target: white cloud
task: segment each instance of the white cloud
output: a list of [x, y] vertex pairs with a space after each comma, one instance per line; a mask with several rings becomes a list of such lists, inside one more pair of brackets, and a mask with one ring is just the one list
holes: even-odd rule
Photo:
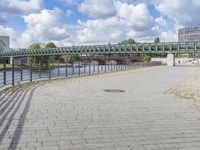
[[114, 2], [116, 1], [112, 0], [84, 0], [84, 2], [79, 5], [79, 11], [88, 15], [91, 17], [98, 18], [104, 18], [108, 17], [115, 16], [117, 12], [116, 11], [115, 7], [112, 6], [114, 6]]
[[198, 0], [194, 0], [192, 1], [193, 5], [194, 5], [199, 7], [200, 5], [200, 1]]
[[141, 31], [133, 30], [128, 32], [127, 35], [128, 38], [132, 38], [136, 40], [136, 41], [145, 42], [152, 42], [154, 38], [160, 35], [160, 30], [158, 26], [157, 26], [150, 28], [151, 29]]
[[43, 0], [0, 0], [0, 24], [6, 24], [7, 22], [7, 17], [10, 16], [24, 15], [25, 14], [36, 12], [42, 9], [43, 5]]
[[25, 13], [35, 12], [41, 10], [43, 6], [43, 0], [1, 0], [0, 5], [0, 14], [5, 15], [17, 15]]
[[123, 35], [122, 26], [120, 25], [120, 21], [118, 18], [114, 17], [106, 19], [89, 20], [86, 22], [79, 22], [80, 28], [81, 28], [77, 33], [78, 42], [82, 43], [81, 44], [85, 43], [89, 44], [96, 43], [106, 43], [112, 41], [116, 41], [121, 39]]
[[123, 22], [125, 24], [131, 28], [135, 30], [142, 31], [142, 30], [151, 29], [155, 24], [154, 20], [153, 19], [149, 13], [148, 9], [146, 4], [142, 3], [143, 4], [134, 5], [132, 4], [122, 3], [118, 1], [116, 4], [116, 8], [118, 13], [117, 14], [117, 15]]
[[25, 45], [35, 42], [47, 42], [52, 41], [58, 44], [58, 46], [63, 46], [67, 44], [70, 39], [69, 40], [70, 36], [68, 31], [68, 27], [67, 25], [63, 25], [59, 23], [64, 15], [65, 15], [63, 11], [61, 9], [57, 8], [56, 8], [52, 10], [43, 9], [41, 12], [27, 15], [23, 17], [25, 22], [27, 25], [27, 29], [23, 32], [21, 36], [21, 40], [24, 44]]
[[159, 28], [151, 15], [150, 15], [146, 4], [142, 3], [143, 4], [136, 4], [138, 5], [124, 3], [120, 1], [115, 1], [113, 8], [114, 6], [114, 8], [117, 12], [115, 16], [105, 19], [101, 18], [101, 16], [97, 19], [88, 20], [85, 22], [79, 22], [80, 29], [78, 30], [77, 35], [78, 42], [83, 43], [98, 43], [117, 42], [123, 39], [128, 38], [134, 38], [134, 39], [142, 41], [147, 40], [149, 41], [160, 34]]
[[19, 46], [19, 42], [17, 38], [16, 39], [16, 34], [14, 30], [13, 28], [12, 30], [12, 28], [1, 25], [0, 26], [0, 34], [5, 36], [9, 36], [10, 38], [10, 47], [13, 48], [18, 47]]
[[200, 10], [200, 1], [198, 0], [189, 0], [191, 1], [185, 0], [161, 0], [163, 1], [158, 0], [154, 0], [155, 7], [160, 11], [162, 15], [168, 16], [169, 18], [173, 20], [178, 24], [186, 26], [191, 25], [196, 25], [200, 23], [200, 14], [199, 16]]
[[178, 37], [177, 33], [175, 33], [171, 31], [166, 31], [168, 32], [162, 32], [160, 36], [160, 40], [164, 42], [167, 42], [178, 41]]

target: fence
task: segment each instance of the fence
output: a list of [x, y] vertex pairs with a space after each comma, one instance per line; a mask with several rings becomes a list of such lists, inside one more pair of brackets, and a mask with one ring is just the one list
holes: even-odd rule
[[121, 62], [116, 62], [110, 61], [109, 63], [101, 64], [97, 62], [80, 61], [76, 63], [70, 63], [60, 64], [60, 63], [48, 65], [44, 66], [39, 64], [34, 66], [31, 64], [28, 65], [22, 62], [16, 65], [13, 59], [12, 64], [12, 65], [8, 67], [4, 61], [1, 65], [0, 72], [0, 84], [1, 86], [9, 84], [16, 85], [14, 84], [19, 84], [25, 81], [29, 81], [31, 82], [37, 79], [51, 79], [61, 77], [67, 77], [85, 75], [95, 74], [109, 72], [128, 70], [133, 69], [137, 69], [152, 66], [156, 66], [161, 65], [161, 62], [152, 62], [144, 63], [146, 62], [139, 63], [125, 62], [127, 63]]

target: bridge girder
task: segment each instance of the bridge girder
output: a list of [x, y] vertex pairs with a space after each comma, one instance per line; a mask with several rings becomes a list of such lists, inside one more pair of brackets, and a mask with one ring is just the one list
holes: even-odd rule
[[71, 54], [86, 55], [90, 55], [97, 54], [95, 55], [108, 54], [124, 54], [122, 53], [131, 54], [166, 54], [171, 53], [178, 54], [191, 53], [193, 54], [200, 53], [200, 42], [188, 42], [184, 43], [174, 42], [169, 42], [167, 43], [158, 43], [156, 44], [152, 43], [148, 43], [129, 45], [119, 45], [115, 44], [111, 45], [98, 45], [84, 46], [80, 46], [62, 47], [49, 49], [49, 48], [30, 50], [26, 50], [28, 49], [22, 50], [14, 50], [0, 53], [0, 58], [3, 57], [22, 57], [37, 56], [58, 55]]

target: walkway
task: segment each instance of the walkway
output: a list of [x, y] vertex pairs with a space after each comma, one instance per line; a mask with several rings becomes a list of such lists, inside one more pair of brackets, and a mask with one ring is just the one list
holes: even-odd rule
[[[35, 85], [28, 87], [24, 87], [15, 90], [15, 92], [10, 91], [5, 95], [0, 96], [0, 150], [9, 148], [14, 150], [18, 149], [25, 150], [55, 150], [59, 149], [74, 150], [158, 150], [162, 149], [199, 150], [200, 146], [200, 110], [188, 100], [180, 99], [165, 93], [168, 90], [173, 87], [190, 73], [191, 67], [179, 67], [174, 68], [162, 67], [147, 68], [139, 71], [132, 71], [95, 76], [76, 78], [76, 79], [52, 81], [43, 85]], [[121, 93], [113, 93], [105, 92], [104, 89], [121, 89], [125, 91]]]

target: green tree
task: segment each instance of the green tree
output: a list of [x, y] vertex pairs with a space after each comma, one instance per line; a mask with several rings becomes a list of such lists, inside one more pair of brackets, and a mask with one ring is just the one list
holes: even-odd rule
[[67, 54], [69, 55], [63, 55], [62, 58], [63, 58], [65, 62], [73, 63], [81, 58], [77, 55], [73, 55]]
[[160, 38], [158, 37], [157, 36], [154, 40], [155, 45], [156, 43], [160, 43]]
[[150, 62], [151, 61], [151, 57], [147, 55], [145, 55], [143, 59], [144, 59], [145, 62]]
[[[38, 65], [40, 58], [40, 56], [34, 56], [32, 57], [28, 57], [28, 62], [29, 64]], [[31, 44], [28, 48], [28, 50], [40, 49], [41, 48], [41, 44], [39, 43], [35, 43]]]
[[46, 48], [56, 48], [57, 46], [52, 42], [50, 42], [46, 44], [45, 47]]
[[40, 49], [41, 48], [41, 44], [39, 43], [34, 43], [32, 44], [27, 48], [31, 50], [36, 49]]
[[[34, 57], [29, 57], [28, 60], [29, 65], [31, 62], [33, 65], [37, 65], [37, 67], [40, 63], [42, 65], [46, 65], [46, 66], [50, 64], [48, 63], [54, 63], [56, 60], [56, 56], [32, 56]], [[29, 46], [28, 49], [29, 50], [41, 49], [42, 47], [47, 48], [56, 48], [56, 45], [52, 42], [47, 43], [44, 47], [44, 44], [38, 43], [34, 43]]]
[[[55, 63], [56, 61], [56, 59], [57, 61], [59, 56], [43, 56], [45, 57], [45, 61], [49, 62], [50, 63]], [[45, 47], [46, 48], [56, 48], [57, 46], [52, 42], [50, 42], [46, 44]]]
[[133, 39], [126, 39], [128, 40], [124, 40], [118, 44], [122, 45], [129, 45], [136, 44], [135, 40]]

